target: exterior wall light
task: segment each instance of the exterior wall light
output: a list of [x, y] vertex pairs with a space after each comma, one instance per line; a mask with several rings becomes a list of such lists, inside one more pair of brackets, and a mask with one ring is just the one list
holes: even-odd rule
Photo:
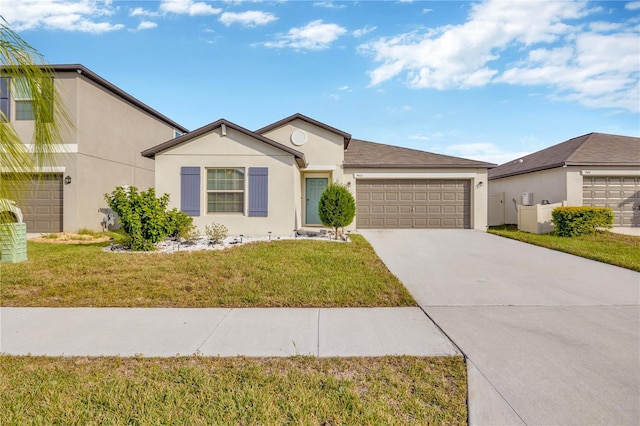
[[72, 180], [70, 176], [68, 174], [64, 179], [64, 181], [65, 185], [69, 185], [70, 184]]

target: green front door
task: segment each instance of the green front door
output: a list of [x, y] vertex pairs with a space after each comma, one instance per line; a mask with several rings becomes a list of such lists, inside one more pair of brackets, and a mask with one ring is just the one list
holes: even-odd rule
[[328, 185], [328, 178], [306, 178], [306, 210], [305, 225], [322, 225], [318, 212], [318, 207], [321, 195]]

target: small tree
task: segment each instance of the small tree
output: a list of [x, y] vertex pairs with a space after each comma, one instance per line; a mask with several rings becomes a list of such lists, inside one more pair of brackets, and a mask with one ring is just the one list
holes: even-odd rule
[[337, 183], [332, 183], [325, 189], [320, 198], [319, 205], [319, 216], [322, 222], [326, 226], [332, 226], [335, 230], [335, 238], [338, 239], [339, 233], [339, 229], [351, 224], [355, 216], [356, 208], [355, 201], [352, 195], [344, 185]]
[[155, 195], [155, 191], [152, 187], [148, 191], [138, 192], [137, 187], [118, 187], [110, 194], [105, 194], [105, 199], [110, 207], [119, 217], [123, 228], [128, 237], [130, 248], [135, 251], [151, 251], [155, 248], [155, 244], [169, 235], [176, 236], [183, 234], [188, 234], [193, 231], [192, 218], [187, 216], [184, 212], [180, 212], [175, 209], [167, 211], [169, 195], [165, 194], [158, 199]]

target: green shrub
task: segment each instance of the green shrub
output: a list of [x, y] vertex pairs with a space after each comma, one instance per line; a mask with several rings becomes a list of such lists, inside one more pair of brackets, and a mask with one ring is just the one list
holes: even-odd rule
[[127, 243], [133, 251], [151, 251], [155, 249], [155, 244], [171, 233], [177, 233], [179, 223], [183, 228], [185, 221], [180, 212], [172, 213], [166, 212], [169, 200], [169, 195], [165, 194], [158, 199], [155, 195], [155, 191], [152, 187], [148, 191], [138, 192], [136, 187], [118, 187], [110, 194], [105, 194], [105, 199], [111, 209], [119, 216], [122, 227], [127, 235]]
[[216, 223], [212, 223], [214, 224], [205, 226], [205, 233], [215, 244], [219, 243], [227, 237], [228, 229], [224, 225]]
[[335, 236], [338, 240], [339, 233], [339, 229], [349, 225], [354, 219], [356, 210], [355, 201], [352, 195], [344, 185], [337, 183], [332, 183], [325, 189], [320, 198], [319, 205], [319, 216], [322, 222], [326, 226], [332, 226], [335, 230]]
[[559, 236], [569, 237], [596, 233], [598, 228], [613, 228], [614, 215], [612, 210], [608, 208], [588, 207], [557, 207], [552, 212], [552, 219], [555, 226], [555, 233]]
[[181, 238], [187, 240], [191, 240], [197, 238], [197, 227], [193, 223], [193, 218], [189, 216], [184, 212], [175, 208], [166, 212], [166, 228], [167, 236]]

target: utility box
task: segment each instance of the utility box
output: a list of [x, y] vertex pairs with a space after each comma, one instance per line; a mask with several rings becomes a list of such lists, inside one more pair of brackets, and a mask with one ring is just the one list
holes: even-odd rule
[[27, 260], [27, 248], [26, 223], [7, 223], [5, 224], [0, 224], [0, 263], [17, 263]]
[[528, 206], [532, 206], [533, 204], [533, 193], [531, 192], [523, 192], [521, 196], [521, 205]]

